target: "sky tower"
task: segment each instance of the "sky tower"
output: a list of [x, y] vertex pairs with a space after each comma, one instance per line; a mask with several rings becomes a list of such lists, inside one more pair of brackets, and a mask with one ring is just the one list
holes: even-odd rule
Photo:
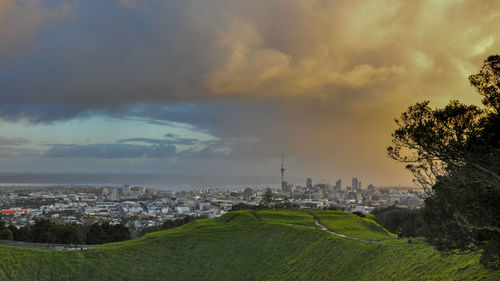
[[282, 163], [280, 171], [281, 171], [281, 177], [282, 191], [285, 192], [287, 191], [287, 184], [284, 180], [284, 177], [286, 169], [285, 170], [284, 163], [284, 155], [283, 153], [282, 159]]

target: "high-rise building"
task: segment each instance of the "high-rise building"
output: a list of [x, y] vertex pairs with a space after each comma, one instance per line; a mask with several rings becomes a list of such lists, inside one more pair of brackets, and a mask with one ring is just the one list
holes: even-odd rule
[[122, 186], [121, 190], [121, 194], [124, 195], [129, 195], [131, 193], [131, 189], [132, 189], [131, 185], [126, 185]]
[[337, 182], [336, 180], [335, 188], [333, 189], [337, 190], [341, 190], [341, 180], [340, 178]]
[[306, 187], [308, 188], [312, 188], [313, 184], [312, 183], [312, 179], [311, 178], [307, 178], [306, 181]]
[[288, 183], [286, 181], [282, 181], [282, 187], [281, 185], [282, 192], [288, 192]]
[[355, 176], [352, 180], [352, 189], [355, 190], [359, 189], [359, 182], [357, 178]]
[[248, 187], [249, 188], [245, 188], [243, 193], [245, 194], [243, 195], [247, 198], [252, 196], [254, 192], [253, 189]]
[[368, 191], [374, 192], [375, 191], [375, 187], [371, 184], [370, 183], [367, 187]]

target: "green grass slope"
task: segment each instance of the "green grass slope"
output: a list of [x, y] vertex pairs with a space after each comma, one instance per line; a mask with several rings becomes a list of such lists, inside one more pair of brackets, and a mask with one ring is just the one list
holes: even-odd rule
[[336, 211], [315, 211], [311, 213], [325, 226], [332, 231], [342, 234], [353, 237], [367, 240], [371, 239], [377, 241], [388, 241], [386, 240], [394, 241], [397, 235], [390, 233], [373, 220], [368, 218], [362, 218], [351, 213]]
[[420, 241], [410, 244], [393, 239], [386, 231], [370, 220], [359, 220], [346, 213], [330, 211], [318, 211], [313, 213], [321, 222], [334, 231], [362, 238], [378, 238], [382, 243], [368, 243], [335, 236], [316, 227], [311, 216], [301, 211], [237, 211], [215, 219], [198, 220], [179, 228], [153, 233], [131, 241], [104, 245], [98, 248], [82, 252], [40, 250], [0, 246], [0, 280], [240, 280], [500, 280], [500, 273], [486, 271], [479, 266], [477, 255], [467, 255], [443, 257], [431, 247]]

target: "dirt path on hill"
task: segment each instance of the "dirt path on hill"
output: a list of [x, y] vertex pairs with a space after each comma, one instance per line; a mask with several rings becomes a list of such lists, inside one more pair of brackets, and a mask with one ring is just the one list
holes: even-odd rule
[[327, 227], [320, 223], [318, 219], [314, 216], [310, 214], [309, 213], [314, 220], [316, 225], [322, 230], [331, 234], [335, 235], [339, 237], [345, 238], [358, 241], [370, 243], [381, 244], [381, 242], [380, 241], [368, 240], [363, 239], [350, 236], [349, 236], [335, 232], [327, 228]]

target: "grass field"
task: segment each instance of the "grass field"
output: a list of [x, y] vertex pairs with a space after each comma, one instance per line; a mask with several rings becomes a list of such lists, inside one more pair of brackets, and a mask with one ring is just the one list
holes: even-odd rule
[[40, 250], [0, 246], [0, 279], [5, 280], [237, 280], [500, 280], [500, 273], [488, 272], [480, 267], [477, 255], [467, 255], [443, 257], [431, 247], [419, 240], [412, 244], [397, 240], [370, 219], [362, 219], [347, 213], [332, 211], [317, 211], [313, 213], [323, 224], [333, 231], [364, 239], [373, 238], [384, 242], [379, 244], [356, 241], [335, 236], [317, 228], [311, 216], [301, 211], [239, 211], [227, 214], [219, 218], [198, 220], [178, 228], [149, 234], [138, 239], [106, 245], [82, 252]]
[[397, 235], [390, 233], [373, 220], [368, 218], [362, 218], [354, 214], [340, 211], [315, 211], [311, 213], [320, 220], [320, 222], [329, 229], [335, 232], [358, 238], [367, 240], [371, 239], [377, 241], [394, 241]]

